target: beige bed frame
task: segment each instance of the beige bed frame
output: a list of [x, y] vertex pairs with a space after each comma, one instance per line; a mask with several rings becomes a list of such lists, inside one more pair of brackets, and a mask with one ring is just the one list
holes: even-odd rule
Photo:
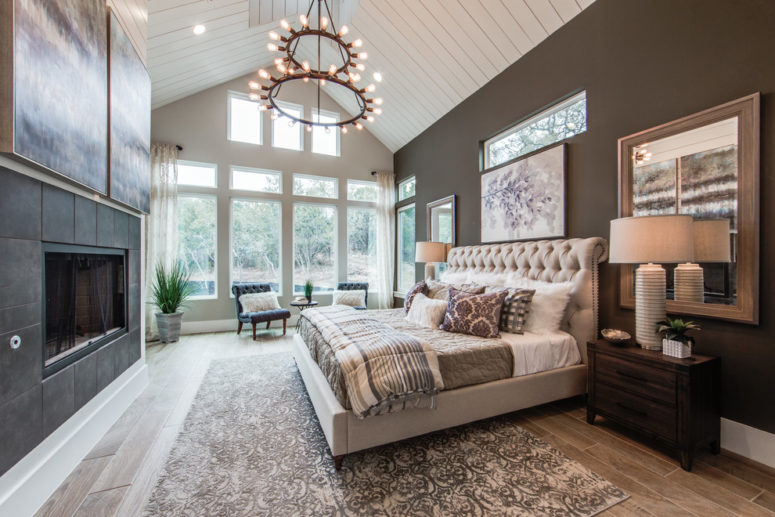
[[597, 337], [598, 264], [607, 258], [607, 242], [601, 238], [563, 239], [452, 248], [448, 256], [449, 272], [498, 273], [516, 273], [521, 276], [548, 282], [573, 282], [571, 298], [562, 327], [576, 338], [582, 359], [582, 364], [519, 377], [505, 379], [441, 392], [438, 396], [436, 410], [412, 409], [361, 419], [356, 417], [339, 403], [321, 370], [312, 358], [306, 345], [297, 333], [294, 337], [293, 354], [335, 461], [336, 469], [340, 468], [343, 456], [349, 453], [545, 403], [586, 393], [586, 342]]

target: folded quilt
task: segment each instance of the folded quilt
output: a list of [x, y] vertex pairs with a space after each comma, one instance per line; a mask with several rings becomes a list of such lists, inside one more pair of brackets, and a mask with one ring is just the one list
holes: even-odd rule
[[341, 368], [353, 413], [360, 418], [389, 412], [407, 407], [407, 403], [414, 407], [435, 407], [435, 395], [444, 388], [435, 351], [428, 345], [407, 334], [398, 331], [350, 307], [342, 306], [331, 306], [306, 310], [300, 315], [314, 325], [332, 349]]

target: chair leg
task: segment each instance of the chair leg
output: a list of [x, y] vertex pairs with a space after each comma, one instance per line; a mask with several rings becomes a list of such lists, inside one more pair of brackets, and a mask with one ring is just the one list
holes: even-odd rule
[[283, 321], [283, 335], [286, 335], [287, 323], [287, 319], [284, 318]]
[[238, 322], [238, 327], [237, 334], [239, 335], [241, 332], [243, 326], [243, 322], [241, 321]]
[[256, 335], [256, 323], [252, 323], [253, 338], [254, 342], [257, 338]]
[[269, 329], [270, 327], [271, 321], [267, 321], [266, 329]]

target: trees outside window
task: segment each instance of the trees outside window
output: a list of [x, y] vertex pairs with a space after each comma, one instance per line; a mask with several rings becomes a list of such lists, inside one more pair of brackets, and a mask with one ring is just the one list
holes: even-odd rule
[[203, 195], [181, 194], [178, 197], [178, 257], [185, 268], [191, 275], [191, 281], [195, 286], [194, 298], [216, 297], [216, 256], [217, 200], [215, 196]]
[[231, 209], [231, 282], [267, 282], [271, 284], [274, 291], [281, 292], [281, 267], [280, 263], [281, 243], [281, 205], [279, 201], [233, 199]]
[[300, 196], [318, 197], [335, 199], [338, 198], [338, 181], [336, 178], [299, 174], [293, 174], [293, 194]]
[[398, 272], [397, 287], [399, 291], [404, 292], [408, 291], [415, 284], [415, 205], [411, 204], [398, 209], [398, 227], [397, 238]]
[[413, 176], [400, 182], [398, 186], [398, 201], [402, 201], [415, 196], [416, 188], [416, 180]]
[[347, 215], [347, 280], [353, 282], [368, 282], [372, 289], [377, 286], [376, 261], [376, 209], [364, 207], [349, 207]]
[[293, 234], [294, 262], [293, 280], [294, 288], [294, 293], [302, 293], [304, 284], [308, 279], [312, 281], [316, 292], [332, 291], [335, 287], [337, 282], [336, 259], [337, 231], [337, 207], [328, 205], [297, 203], [294, 207], [294, 230]]
[[347, 180], [347, 197], [348, 201], [355, 201], [376, 202], [378, 195], [378, 188], [376, 182], [372, 182], [356, 180]]
[[231, 188], [237, 190], [245, 190], [272, 193], [282, 193], [282, 175], [280, 171], [276, 171], [234, 166], [230, 169], [232, 174], [231, 181]]

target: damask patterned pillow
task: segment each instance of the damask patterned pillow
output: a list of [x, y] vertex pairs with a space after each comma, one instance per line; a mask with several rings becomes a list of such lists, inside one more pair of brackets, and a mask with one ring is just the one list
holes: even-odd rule
[[420, 281], [411, 288], [406, 294], [404, 300], [404, 305], [405, 313], [408, 313], [415, 295], [419, 293], [426, 294], [428, 293], [428, 287], [425, 281]]
[[487, 293], [502, 291], [506, 291], [508, 293], [503, 303], [499, 326], [500, 330], [504, 332], [519, 334], [523, 334], [528, 316], [530, 304], [536, 291], [532, 289], [493, 287], [487, 287], [485, 291]]
[[452, 332], [468, 334], [488, 338], [499, 338], [499, 323], [503, 302], [507, 295], [508, 291], [499, 291], [482, 294], [472, 294], [450, 288], [450, 295], [444, 321], [440, 327], [440, 329]]

